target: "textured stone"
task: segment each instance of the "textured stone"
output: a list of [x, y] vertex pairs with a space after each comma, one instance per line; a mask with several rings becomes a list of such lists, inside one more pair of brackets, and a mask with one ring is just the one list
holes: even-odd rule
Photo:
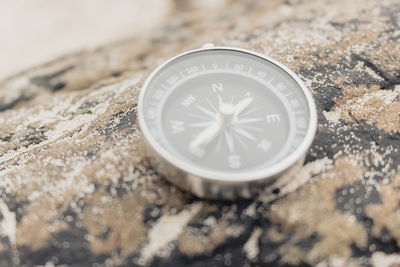
[[[96, 263], [108, 265], [193, 266], [300, 266], [394, 266], [400, 263], [400, 115], [400, 2], [395, 0], [313, 1], [252, 0], [207, 2], [208, 8], [200, 8], [189, 0], [179, 7], [167, 25], [152, 33], [99, 49], [69, 55], [19, 74], [0, 83], [0, 234], [0, 264], [22, 266], [47, 263], [86, 266]], [[156, 66], [171, 56], [208, 42], [223, 45], [247, 48], [266, 54], [282, 62], [299, 74], [313, 94], [317, 104], [319, 119], [317, 136], [307, 155], [306, 163], [295, 177], [288, 177], [289, 182], [252, 200], [233, 202], [209, 201], [201, 200], [169, 184], [148, 166], [138, 148], [141, 138], [136, 119], [137, 96], [145, 78]]]

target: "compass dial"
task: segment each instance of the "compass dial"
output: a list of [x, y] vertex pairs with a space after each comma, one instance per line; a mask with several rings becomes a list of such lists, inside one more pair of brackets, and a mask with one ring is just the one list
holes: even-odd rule
[[146, 137], [155, 150], [174, 165], [190, 173], [214, 179], [220, 177], [246, 176], [251, 178], [252, 174], [257, 175], [280, 166], [291, 157], [297, 160], [304, 151], [298, 151], [302, 145], [308, 147], [310, 140], [307, 135], [314, 135], [315, 129], [309, 121], [315, 120], [314, 106], [309, 94], [296, 76], [280, 64], [257, 54], [244, 50], [221, 48], [194, 50], [174, 58], [155, 71], [147, 81], [141, 94], [139, 109], [140, 125]]

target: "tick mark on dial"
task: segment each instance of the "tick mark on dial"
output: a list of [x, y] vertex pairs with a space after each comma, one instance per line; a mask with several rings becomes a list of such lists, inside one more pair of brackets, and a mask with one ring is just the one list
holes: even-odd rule
[[246, 150], [248, 149], [248, 147], [243, 140], [239, 135], [234, 135], [234, 137], [242, 147]]
[[243, 124], [257, 122], [263, 121], [263, 118], [241, 118], [243, 119], [239, 119], [237, 122], [237, 124]]
[[225, 129], [224, 132], [225, 139], [228, 145], [228, 147], [231, 153], [233, 153], [235, 149], [234, 144], [232, 133], [227, 129]]
[[255, 112], [256, 110], [257, 112], [257, 108], [255, 107], [251, 109], [250, 109], [242, 114], [242, 116], [246, 116], [251, 114]]
[[216, 115], [216, 114], [209, 110], [199, 105], [196, 105], [196, 107], [209, 116], [210, 116], [210, 118], [214, 119]]
[[187, 126], [191, 127], [205, 127], [209, 126], [212, 122], [211, 121], [208, 121], [204, 122], [192, 123]]
[[189, 112], [188, 116], [191, 117], [204, 120], [210, 121], [210, 117], [208, 117], [201, 115], [190, 113]]
[[209, 105], [215, 112], [216, 113], [218, 113], [218, 110], [217, 109], [212, 103], [209, 99], [210, 98], [206, 98], [206, 100]]
[[257, 141], [257, 139], [251, 134], [245, 130], [238, 127], [233, 127], [233, 130], [240, 135], [247, 138], [248, 139], [253, 141]]
[[240, 127], [251, 130], [260, 132], [264, 132], [264, 129], [263, 129], [259, 127], [252, 126], [244, 124], [241, 124]]
[[222, 144], [222, 139], [223, 141], [222, 135], [219, 135], [217, 141], [217, 146], [216, 144], [215, 152], [219, 152]]

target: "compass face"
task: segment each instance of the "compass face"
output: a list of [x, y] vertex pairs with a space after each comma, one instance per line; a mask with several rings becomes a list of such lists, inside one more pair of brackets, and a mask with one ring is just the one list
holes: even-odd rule
[[139, 122], [145, 136], [154, 149], [168, 161], [187, 172], [212, 179], [228, 180], [237, 177], [246, 177], [250, 179], [256, 176], [271, 175], [287, 167], [301, 156], [309, 146], [315, 131], [315, 109], [310, 95], [295, 75], [280, 64], [257, 54], [244, 50], [229, 48], [198, 49], [178, 56], [169, 61], [156, 70], [145, 83], [139, 101]]

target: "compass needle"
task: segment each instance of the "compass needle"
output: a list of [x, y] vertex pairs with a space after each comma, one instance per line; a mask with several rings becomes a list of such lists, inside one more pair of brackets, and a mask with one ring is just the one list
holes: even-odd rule
[[140, 91], [137, 112], [140, 129], [143, 133], [143, 141], [151, 148], [145, 150], [146, 154], [156, 171], [172, 182], [200, 197], [230, 199], [255, 197], [259, 192], [269, 192], [271, 184], [294, 165], [303, 160], [315, 134], [317, 122], [315, 106], [310, 92], [295, 74], [280, 63], [254, 52], [238, 48], [216, 47], [210, 43], [201, 48], [180, 54], [158, 67], [148, 78]]
[[239, 103], [234, 106], [235, 114], [237, 116], [243, 112], [246, 108], [250, 106], [250, 105], [253, 101], [253, 98], [247, 97], [239, 102]]
[[198, 134], [194, 140], [190, 142], [189, 147], [192, 149], [196, 148], [201, 145], [206, 144], [207, 144], [211, 141], [218, 135], [221, 130], [223, 126], [220, 115], [215, 122], [211, 125]]

